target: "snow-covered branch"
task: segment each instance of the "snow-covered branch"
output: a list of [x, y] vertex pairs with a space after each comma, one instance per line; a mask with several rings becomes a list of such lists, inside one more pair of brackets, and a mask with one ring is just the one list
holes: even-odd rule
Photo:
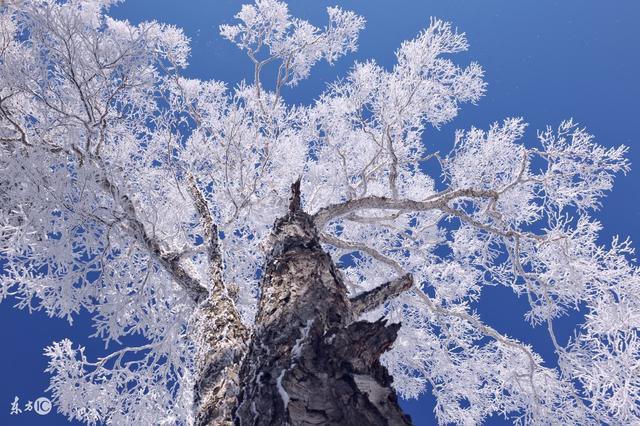
[[[477, 424], [498, 413], [529, 424], [639, 423], [640, 276], [629, 241], [600, 244], [601, 224], [590, 217], [611, 189], [616, 175], [630, 170], [625, 147], [605, 147], [570, 119], [540, 132], [529, 142], [524, 119], [508, 118], [487, 128], [458, 131], [450, 154], [429, 152], [425, 136], [454, 118], [463, 103], [477, 103], [485, 92], [484, 71], [476, 62], [458, 67], [454, 54], [468, 49], [466, 36], [444, 21], [432, 18], [426, 29], [397, 48], [395, 66], [385, 68], [371, 61], [357, 63], [309, 105], [288, 105], [281, 91], [307, 78], [318, 61], [333, 62], [354, 51], [365, 20], [351, 11], [330, 7], [325, 28], [291, 16], [285, 2], [262, 0], [242, 7], [234, 24], [220, 26], [222, 36], [246, 52], [254, 68], [254, 80], [229, 87], [221, 82], [184, 78], [190, 44], [180, 29], [152, 21], [135, 25], [106, 16], [112, 0], [75, 1], [27, 0], [0, 5], [0, 260], [3, 265], [0, 300], [10, 298], [20, 307], [72, 320], [82, 311], [91, 314], [98, 338], [121, 345], [94, 363], [86, 360], [83, 350], [64, 340], [47, 348], [56, 402], [68, 417], [84, 421], [143, 424], [230, 421], [246, 376], [256, 392], [273, 391], [277, 404], [286, 393], [285, 411], [299, 406], [289, 382], [298, 359], [283, 357], [270, 344], [303, 357], [307, 339], [334, 347], [310, 313], [313, 307], [290, 304], [313, 281], [325, 299], [304, 302], [321, 304], [340, 328], [355, 315], [376, 320], [381, 314], [402, 327], [359, 321], [344, 337], [381, 333], [383, 358], [401, 395], [415, 398], [430, 388], [438, 400], [436, 412], [441, 423]], [[474, 311], [486, 285], [500, 285], [528, 299], [526, 322], [546, 325], [559, 365], [547, 367], [532, 348], [484, 323]], [[586, 315], [568, 344], [556, 338], [556, 320], [573, 308]], [[262, 347], [252, 340], [275, 311], [289, 336], [280, 342], [278, 326], [261, 337]], [[278, 359], [271, 378], [249, 376], [265, 366], [241, 364], [249, 350], [257, 363]], [[282, 244], [273, 246], [273, 223], [288, 230]], [[348, 303], [345, 286], [354, 283], [361, 292]], [[129, 337], [139, 335], [147, 341], [127, 347]], [[273, 83], [264, 82], [268, 66], [274, 66]], [[267, 259], [271, 288], [264, 292]], [[274, 259], [278, 252], [290, 248], [292, 256]], [[358, 383], [371, 388], [373, 382], [360, 376]], [[294, 285], [281, 285], [285, 271]]]
[[452, 201], [467, 198], [492, 199], [497, 199], [498, 195], [495, 191], [487, 190], [478, 190], [471, 188], [466, 189], [458, 189], [434, 195], [422, 201], [408, 199], [402, 200], [373, 196], [350, 200], [324, 207], [314, 214], [314, 220], [317, 226], [321, 228], [333, 219], [361, 210], [373, 210], [377, 209], [388, 210], [419, 211], [427, 211], [442, 208]]

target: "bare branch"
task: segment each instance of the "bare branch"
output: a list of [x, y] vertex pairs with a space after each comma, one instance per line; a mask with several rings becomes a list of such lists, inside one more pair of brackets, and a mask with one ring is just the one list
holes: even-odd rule
[[395, 297], [408, 290], [412, 287], [414, 282], [411, 274], [406, 274], [394, 280], [381, 285], [369, 291], [364, 292], [350, 299], [354, 316], [354, 318], [381, 305], [387, 301]]

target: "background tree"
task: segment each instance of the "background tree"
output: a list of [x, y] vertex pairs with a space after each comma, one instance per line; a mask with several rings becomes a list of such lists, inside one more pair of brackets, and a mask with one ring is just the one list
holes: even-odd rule
[[[461, 102], [475, 102], [483, 94], [482, 70], [475, 63], [462, 70], [441, 55], [466, 50], [465, 38], [437, 19], [424, 33], [397, 50], [397, 66], [388, 71], [371, 62], [355, 65], [348, 77], [335, 83], [312, 106], [287, 106], [280, 95], [284, 85], [295, 86], [319, 59], [331, 61], [353, 49], [364, 20], [349, 12], [329, 8], [329, 24], [322, 30], [289, 16], [284, 4], [268, 0], [241, 8], [238, 25], [222, 27], [222, 34], [244, 49], [255, 66], [255, 81], [230, 90], [220, 83], [180, 78], [188, 52], [188, 42], [178, 29], [153, 22], [135, 26], [106, 17], [103, 10], [112, 2], [37, 2], [6, 6], [1, 16], [0, 135], [2, 146], [2, 252], [7, 260], [1, 290], [27, 307], [70, 319], [82, 309], [93, 313], [97, 336], [116, 343], [139, 332], [149, 341], [144, 346], [123, 346], [94, 362], [68, 340], [49, 347], [53, 391], [60, 409], [70, 417], [89, 422], [138, 423], [187, 422], [215, 400], [221, 418], [228, 418], [235, 396], [246, 383], [236, 379], [256, 318], [264, 263], [277, 259], [278, 232], [271, 233], [274, 220], [286, 214], [291, 183], [301, 176], [302, 209], [310, 214], [319, 239], [339, 264], [351, 296], [370, 295], [382, 306], [364, 314], [364, 319], [402, 321], [397, 341], [383, 357], [400, 395], [417, 397], [429, 382], [438, 399], [437, 414], [441, 422], [476, 423], [493, 413], [508, 413], [532, 423], [632, 423], [638, 418], [638, 323], [637, 270], [626, 258], [630, 244], [616, 241], [606, 248], [595, 244], [600, 225], [589, 216], [612, 183], [613, 173], [628, 170], [623, 149], [604, 149], [585, 131], [568, 121], [538, 134], [538, 144], [522, 145], [525, 123], [511, 118], [484, 131], [475, 129], [459, 134], [454, 151], [448, 155], [425, 151], [422, 131], [453, 119]], [[506, 285], [530, 300], [529, 322], [546, 323], [560, 361], [558, 369], [547, 368], [531, 348], [488, 327], [473, 312], [473, 304], [487, 283]], [[556, 343], [552, 321], [576, 305], [589, 313], [566, 348]], [[293, 407], [282, 365], [271, 380], [284, 411]], [[295, 342], [284, 342], [289, 354], [302, 353], [313, 325], [301, 323]], [[411, 291], [376, 292], [386, 282], [400, 283], [407, 272], [413, 277]], [[268, 66], [277, 69], [275, 82], [267, 83], [260, 75]], [[425, 160], [436, 157], [442, 170], [426, 169]]]

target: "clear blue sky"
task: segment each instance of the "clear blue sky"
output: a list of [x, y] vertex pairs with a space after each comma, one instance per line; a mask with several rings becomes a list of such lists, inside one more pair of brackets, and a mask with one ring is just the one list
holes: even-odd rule
[[[466, 32], [471, 45], [470, 52], [453, 58], [462, 65], [476, 59], [485, 69], [489, 92], [476, 106], [464, 106], [459, 117], [439, 131], [429, 130], [424, 142], [443, 151], [452, 146], [455, 128], [486, 127], [492, 122], [510, 116], [522, 116], [531, 124], [528, 135], [531, 140], [535, 137], [535, 130], [570, 117], [587, 127], [600, 143], [610, 146], [625, 144], [631, 146], [632, 173], [620, 177], [598, 216], [605, 225], [602, 242], [609, 242], [612, 235], [628, 236], [640, 244], [640, 140], [638, 136], [640, 88], [640, 2], [633, 0], [609, 2], [590, 0], [528, 0], [524, 1], [498, 0], [469, 1], [461, 0], [352, 0], [346, 1], [297, 0], [289, 2], [292, 13], [320, 25], [324, 23], [326, 6], [338, 4], [367, 18], [367, 26], [361, 35], [359, 51], [339, 61], [335, 66], [319, 65], [312, 71], [312, 77], [284, 95], [292, 102], [308, 102], [320, 93], [327, 83], [346, 72], [355, 59], [373, 59], [385, 66], [392, 67], [395, 50], [403, 40], [414, 37], [433, 16], [452, 21], [460, 30]], [[86, 338], [92, 332], [86, 318], [79, 317], [72, 328], [64, 321], [13, 309], [9, 300], [0, 305], [0, 343], [0, 425], [68, 425], [62, 416], [53, 413], [40, 417], [32, 413], [10, 416], [10, 405], [16, 395], [23, 401], [44, 395], [49, 379], [43, 372], [47, 362], [42, 354], [43, 346], [66, 337], [88, 346], [90, 356], [102, 346]], [[232, 85], [250, 76], [250, 64], [240, 51], [218, 36], [217, 25], [230, 22], [242, 3], [237, 0], [131, 0], [113, 9], [112, 15], [135, 22], [152, 19], [181, 26], [192, 40], [192, 57], [186, 74], [193, 77], [222, 80]], [[527, 304], [501, 288], [487, 288], [480, 310], [483, 319], [501, 331], [532, 344], [551, 365], [556, 362], [545, 329], [532, 329], [521, 320]], [[427, 396], [420, 400], [403, 403], [417, 425], [434, 424], [433, 400]], [[560, 338], [565, 341], [573, 327], [570, 318], [558, 324]], [[499, 419], [490, 419], [489, 424], [503, 424]]]

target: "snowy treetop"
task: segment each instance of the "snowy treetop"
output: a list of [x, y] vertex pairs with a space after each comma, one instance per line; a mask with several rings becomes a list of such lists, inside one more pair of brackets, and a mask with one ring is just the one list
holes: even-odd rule
[[[323, 243], [338, 263], [354, 295], [410, 272], [417, 286], [371, 315], [402, 321], [399, 339], [385, 358], [400, 396], [417, 398], [430, 387], [438, 401], [436, 412], [440, 423], [476, 424], [494, 414], [511, 414], [530, 424], [640, 423], [640, 306], [639, 277], [630, 242], [617, 240], [603, 247], [596, 242], [602, 226], [591, 216], [612, 188], [614, 176], [629, 169], [625, 147], [602, 147], [584, 128], [569, 120], [531, 135], [523, 118], [507, 118], [486, 129], [459, 130], [451, 153], [431, 152], [424, 143], [432, 130], [450, 123], [463, 103], [476, 104], [486, 92], [481, 65], [459, 66], [452, 54], [468, 50], [467, 37], [442, 20], [432, 19], [426, 29], [397, 49], [397, 64], [389, 71], [372, 61], [357, 63], [310, 105], [287, 105], [280, 92], [307, 78], [318, 61], [333, 62], [354, 50], [365, 20], [353, 12], [331, 6], [324, 28], [289, 15], [285, 2], [260, 0], [239, 10], [236, 25], [221, 25], [220, 34], [244, 51], [254, 66], [254, 79], [232, 88], [221, 82], [183, 78], [190, 42], [179, 28], [152, 21], [136, 25], [107, 16], [112, 0], [27, 0], [0, 5], [0, 258], [3, 264], [0, 298], [18, 302], [19, 307], [72, 321], [82, 311], [92, 316], [97, 336], [118, 348], [99, 360], [67, 340], [49, 346], [51, 388], [61, 411], [70, 418], [88, 422], [153, 424], [189, 422], [194, 345], [187, 337], [194, 305], [211, 289], [207, 278], [208, 262], [195, 194], [201, 194], [220, 235], [226, 285], [237, 290], [234, 301], [249, 328], [255, 313], [268, 239], [274, 220], [286, 213], [291, 183], [301, 177], [303, 209], [314, 216]], [[523, 321], [546, 325], [559, 360], [557, 369], [549, 366], [528, 345], [501, 334], [481, 321], [473, 308], [486, 285], [506, 286], [529, 300], [530, 309]], [[555, 339], [554, 321], [575, 308], [587, 313], [567, 346]], [[262, 69], [277, 69], [275, 82], [264, 82]], [[125, 343], [139, 334], [149, 343], [134, 347]]]

